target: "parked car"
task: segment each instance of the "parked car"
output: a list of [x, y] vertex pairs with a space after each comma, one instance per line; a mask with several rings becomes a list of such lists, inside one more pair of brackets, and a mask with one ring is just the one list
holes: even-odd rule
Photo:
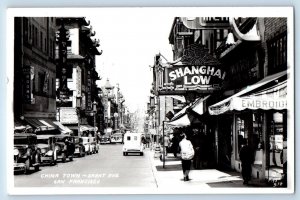
[[14, 172], [21, 171], [25, 173], [29, 173], [31, 167], [34, 167], [35, 171], [39, 170], [40, 163], [41, 161], [40, 150], [37, 146], [37, 137], [35, 134], [27, 133], [16, 133], [18, 134], [14, 134]]
[[138, 154], [143, 155], [144, 146], [142, 142], [142, 134], [138, 133], [126, 133], [124, 136], [123, 154], [123, 156], [129, 155], [127, 154], [129, 153], [140, 153]]
[[95, 137], [89, 137], [90, 141], [91, 149], [92, 153], [98, 153], [99, 151], [99, 144], [97, 142]]
[[79, 157], [84, 157], [86, 152], [85, 149], [85, 147], [83, 143], [83, 138], [76, 136], [74, 137], [75, 149], [74, 155], [78, 156]]
[[66, 159], [69, 158], [69, 161], [72, 161], [75, 150], [74, 138], [73, 136], [61, 135], [57, 135], [56, 137], [55, 135], [56, 142], [56, 146], [55, 148], [57, 152], [57, 159], [61, 159], [63, 161], [61, 162], [66, 162]]
[[89, 137], [81, 137], [83, 141], [84, 142], [82, 142], [85, 149], [86, 156], [87, 155], [88, 155], [92, 154], [92, 150], [91, 146], [90, 139]]
[[106, 135], [101, 135], [100, 138], [100, 144], [110, 144], [111, 142], [111, 138], [109, 134], [104, 134]]
[[41, 163], [49, 163], [53, 165], [55, 165], [57, 161], [57, 152], [55, 148], [55, 144], [56, 140], [54, 136], [52, 135], [37, 135], [37, 145], [38, 147], [41, 151]]
[[123, 134], [121, 133], [114, 133], [111, 137], [111, 143], [123, 143]]
[[112, 128], [106, 128], [104, 131], [104, 135], [100, 135], [100, 144], [110, 144], [111, 142], [111, 137], [113, 130], [112, 132]]

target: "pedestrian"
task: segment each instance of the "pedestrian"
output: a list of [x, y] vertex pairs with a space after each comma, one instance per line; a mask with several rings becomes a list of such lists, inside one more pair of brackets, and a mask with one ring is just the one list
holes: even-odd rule
[[244, 181], [243, 184], [245, 185], [249, 184], [248, 183], [251, 179], [251, 168], [253, 161], [253, 154], [251, 150], [251, 149], [247, 143], [247, 139], [244, 138], [242, 141], [242, 145], [239, 154], [242, 166], [242, 176]]
[[167, 150], [169, 146], [169, 142], [170, 143], [168, 135], [165, 135], [163, 139], [163, 145], [165, 156], [167, 156], [168, 152]]
[[181, 155], [182, 167], [184, 179], [184, 181], [189, 181], [189, 175], [191, 164], [191, 160], [193, 159], [194, 155], [194, 149], [192, 143], [185, 137], [187, 137], [185, 133], [182, 133], [181, 135], [182, 139], [179, 144]]

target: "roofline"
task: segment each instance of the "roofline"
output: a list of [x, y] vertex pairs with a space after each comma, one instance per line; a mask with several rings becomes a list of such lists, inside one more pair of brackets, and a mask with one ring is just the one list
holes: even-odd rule
[[172, 35], [173, 31], [173, 29], [176, 23], [177, 18], [180, 18], [178, 17], [174, 17], [174, 18], [171, 28], [168, 39], [169, 39], [169, 43], [172, 44], [171, 41], [171, 37], [173, 37], [173, 33]]

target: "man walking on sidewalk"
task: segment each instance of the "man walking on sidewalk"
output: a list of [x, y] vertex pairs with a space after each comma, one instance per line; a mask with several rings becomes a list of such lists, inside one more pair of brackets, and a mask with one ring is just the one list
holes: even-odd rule
[[242, 146], [239, 154], [242, 165], [242, 175], [244, 182], [243, 184], [247, 185], [251, 178], [251, 166], [253, 162], [253, 154], [250, 147], [248, 146], [247, 142], [248, 141], [244, 138], [242, 142]]
[[184, 133], [183, 132], [181, 136], [183, 137], [183, 138], [179, 144], [179, 145], [181, 152], [182, 168], [184, 177], [184, 181], [189, 181], [189, 175], [191, 164], [191, 160], [193, 159], [194, 155], [194, 151], [192, 143], [188, 140], [186, 138], [186, 134]]

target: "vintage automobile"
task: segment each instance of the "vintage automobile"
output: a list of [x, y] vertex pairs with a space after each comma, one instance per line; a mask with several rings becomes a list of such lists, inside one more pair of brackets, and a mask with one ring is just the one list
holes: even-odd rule
[[123, 134], [119, 132], [118, 133], [114, 133], [111, 137], [111, 143], [121, 143], [122, 145], [123, 141]]
[[40, 163], [41, 161], [40, 150], [37, 146], [37, 137], [35, 134], [29, 133], [16, 133], [18, 134], [14, 134], [14, 172], [20, 172], [29, 173], [31, 167], [34, 167], [35, 171], [39, 170]]
[[100, 138], [100, 144], [110, 144], [111, 142], [111, 138], [109, 134], [104, 134], [106, 135], [101, 135]]
[[142, 134], [138, 133], [126, 133], [124, 136], [123, 154], [123, 156], [129, 155], [127, 154], [130, 153], [137, 153], [141, 155], [142, 156], [143, 154], [144, 146], [142, 142]]
[[92, 153], [98, 153], [99, 151], [99, 144], [97, 142], [95, 137], [89, 137], [90, 141], [90, 145]]
[[70, 162], [71, 160], [72, 162], [75, 150], [74, 138], [73, 136], [63, 135], [58, 135], [54, 136], [56, 140], [55, 147], [55, 148], [57, 152], [57, 159], [61, 159], [63, 161], [61, 162], [66, 162], [66, 160], [68, 157]]
[[83, 143], [82, 141], [85, 151], [86, 155], [91, 155], [92, 153], [92, 151], [90, 139], [89, 137], [81, 137], [83, 141]]
[[79, 157], [84, 157], [86, 152], [85, 149], [85, 147], [83, 143], [83, 139], [81, 137], [75, 136], [74, 139], [75, 146], [75, 150], [74, 155], [78, 156]]
[[41, 151], [41, 163], [49, 163], [53, 165], [55, 165], [57, 161], [57, 152], [55, 148], [56, 139], [55, 138], [53, 135], [37, 135], [37, 145], [38, 147]]
[[111, 142], [111, 140], [112, 128], [106, 128], [104, 131], [104, 135], [100, 135], [100, 144], [110, 144]]

